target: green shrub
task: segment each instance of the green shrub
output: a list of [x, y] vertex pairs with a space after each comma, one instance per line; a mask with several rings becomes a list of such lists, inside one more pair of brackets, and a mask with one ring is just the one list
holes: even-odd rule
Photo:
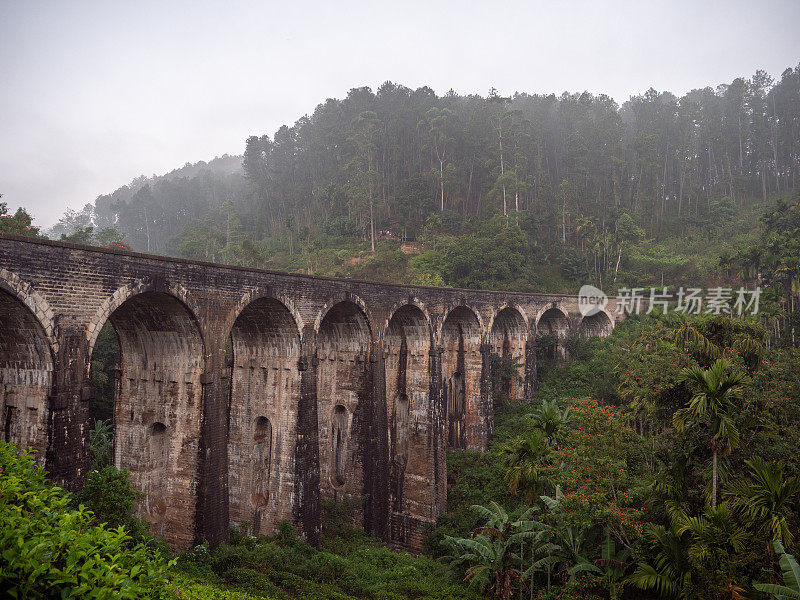
[[0, 586], [13, 598], [35, 599], [42, 598], [99, 598], [117, 599], [158, 597], [163, 589], [167, 566], [158, 552], [154, 552], [145, 544], [135, 544], [122, 526], [114, 529], [93, 525], [94, 516], [86, 507], [71, 508], [71, 498], [59, 487], [48, 482], [42, 469], [34, 464], [32, 456], [28, 454], [18, 455], [14, 445], [0, 441], [0, 546], [2, 553], [0, 564]]
[[[235, 543], [222, 545], [210, 552], [205, 545], [196, 547], [179, 557], [178, 568], [194, 580], [208, 586], [213, 583], [214, 589], [235, 591], [251, 598], [342, 600], [422, 600], [476, 598], [472, 593], [452, 579], [446, 567], [427, 557], [414, 557], [407, 553], [390, 551], [379, 542], [361, 532], [359, 537], [351, 536], [351, 510], [340, 504], [330, 503], [327, 519], [336, 522], [334, 529], [345, 535], [343, 539], [329, 533], [322, 552], [290, 534], [289, 526], [284, 526], [285, 532], [273, 538], [240, 536]], [[204, 597], [217, 598], [207, 586]], [[180, 584], [181, 593], [189, 590], [186, 584]]]
[[91, 470], [98, 470], [111, 464], [111, 458], [113, 431], [111, 420], [96, 420], [94, 428], [90, 432], [90, 450], [92, 458]]
[[93, 470], [88, 474], [86, 483], [82, 489], [74, 495], [74, 503], [83, 505], [94, 513], [96, 523], [104, 523], [109, 527], [115, 527], [124, 526], [135, 538], [145, 537], [148, 528], [142, 521], [132, 516], [135, 502], [144, 496], [141, 492], [134, 490], [130, 482], [130, 473], [125, 469], [120, 470], [112, 466], [106, 466], [99, 470]]

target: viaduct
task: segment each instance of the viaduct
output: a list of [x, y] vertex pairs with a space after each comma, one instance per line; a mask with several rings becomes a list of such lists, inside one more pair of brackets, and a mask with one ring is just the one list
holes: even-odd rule
[[492, 435], [491, 354], [513, 357], [520, 375], [507, 383], [511, 398], [527, 401], [536, 393], [536, 333], [607, 335], [615, 324], [615, 301], [611, 299], [605, 311], [583, 318], [575, 296], [429, 288], [279, 273], [0, 234], [0, 431], [3, 439], [33, 449], [53, 479], [73, 490], [85, 477], [90, 461], [88, 447], [91, 354], [101, 328], [109, 320], [118, 336], [121, 357], [115, 378], [114, 464], [131, 471], [133, 484], [146, 494], [138, 509], [156, 534], [163, 536], [174, 549], [184, 549], [204, 539], [214, 544], [224, 541], [232, 524], [266, 535], [284, 518], [293, 521], [312, 544], [319, 541], [321, 499], [356, 498], [358, 523], [368, 532], [401, 547], [420, 549], [426, 528], [446, 509], [446, 452], [451, 448], [485, 449]]

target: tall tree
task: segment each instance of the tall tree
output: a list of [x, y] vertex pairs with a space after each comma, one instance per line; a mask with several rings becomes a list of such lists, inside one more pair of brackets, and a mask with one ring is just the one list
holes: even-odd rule
[[358, 197], [366, 198], [369, 212], [369, 226], [371, 249], [375, 253], [375, 215], [374, 200], [377, 177], [375, 166], [375, 157], [377, 149], [377, 142], [379, 122], [376, 113], [372, 111], [362, 111], [351, 123], [352, 134], [349, 139], [355, 147], [355, 153], [352, 157], [349, 166], [355, 177], [354, 194]]
[[729, 360], [719, 358], [708, 370], [698, 366], [688, 367], [681, 372], [680, 380], [688, 383], [692, 390], [693, 395], [688, 405], [675, 412], [672, 422], [678, 431], [697, 426], [706, 428], [710, 437], [709, 444], [712, 454], [712, 488], [711, 501], [712, 509], [717, 509], [718, 467], [718, 456], [728, 454], [738, 446], [740, 435], [733, 418], [737, 405], [736, 401], [742, 398], [743, 389], [742, 385], [743, 375], [738, 372], [728, 373], [732, 366]]

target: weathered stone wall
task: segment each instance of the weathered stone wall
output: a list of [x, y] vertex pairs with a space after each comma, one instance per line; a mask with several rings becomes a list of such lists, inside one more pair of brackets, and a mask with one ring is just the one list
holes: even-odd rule
[[431, 524], [438, 516], [436, 497], [437, 466], [431, 457], [442, 451], [436, 429], [435, 401], [431, 396], [431, 361], [432, 335], [428, 318], [419, 306], [407, 304], [394, 311], [385, 334], [386, 396], [390, 438], [390, 471], [391, 539], [400, 545], [408, 545], [413, 532], [409, 526], [409, 518]]
[[484, 375], [483, 354], [481, 327], [475, 312], [466, 306], [460, 305], [449, 311], [444, 321], [441, 334], [443, 386], [447, 409], [447, 442], [450, 449], [469, 449], [484, 450], [488, 443], [490, 430], [486, 421], [485, 404], [481, 397], [481, 380]]
[[504, 307], [495, 317], [491, 326], [489, 340], [492, 353], [510, 360], [516, 365], [516, 377], [506, 378], [502, 383], [505, 388], [506, 396], [513, 400], [524, 400], [525, 365], [526, 357], [526, 345], [529, 335], [529, 327], [525, 319], [519, 310], [513, 307]]
[[199, 391], [204, 352], [201, 336], [191, 314], [177, 299], [167, 294], [150, 292], [136, 295], [125, 302], [109, 316], [119, 339], [121, 360], [114, 414], [115, 436], [115, 464], [130, 471], [133, 485], [145, 492], [145, 498], [139, 505], [139, 513], [150, 523], [153, 533], [167, 539], [176, 546], [187, 547], [194, 541], [194, 517], [198, 480], [198, 456], [202, 405]]
[[28, 307], [15, 297], [0, 289], [0, 390], [0, 430], [4, 439], [15, 443], [22, 448], [34, 450], [38, 462], [44, 463], [47, 438], [47, 400], [51, 385], [53, 372], [53, 364], [49, 342], [42, 327]]
[[[324, 315], [317, 334], [318, 380], [317, 404], [318, 402], [320, 477], [322, 497], [334, 500], [361, 498], [363, 490], [365, 442], [364, 433], [368, 426], [368, 400], [371, 336], [370, 327], [366, 316], [355, 302], [345, 301], [333, 305]], [[357, 525], [364, 526], [363, 513], [359, 511]]]
[[425, 532], [446, 506], [445, 448], [486, 448], [492, 433], [490, 354], [506, 354], [521, 364], [520, 378], [509, 383], [512, 398], [530, 398], [535, 390], [535, 332], [605, 335], [613, 328], [613, 299], [603, 316], [581, 319], [575, 297], [427, 288], [284, 274], [0, 235], [0, 432], [4, 438], [37, 448], [53, 478], [71, 488], [81, 484], [88, 465], [88, 400], [93, 396], [88, 378], [91, 353], [102, 326], [110, 320], [121, 342], [115, 413], [115, 462], [132, 470], [134, 483], [148, 495], [139, 507], [142, 515], [177, 549], [201, 540], [224, 541], [231, 522], [257, 533], [270, 533], [280, 519], [291, 518], [313, 544], [319, 541], [321, 497], [359, 499], [358, 520], [370, 533], [407, 548], [419, 548]]
[[554, 306], [546, 309], [539, 317], [536, 322], [536, 330], [537, 334], [551, 337], [550, 342], [546, 348], [543, 348], [544, 353], [551, 358], [563, 358], [567, 355], [563, 342], [566, 335], [570, 329], [570, 322], [566, 313], [559, 307]]
[[265, 535], [272, 534], [279, 520], [291, 520], [294, 486], [296, 424], [300, 390], [300, 373], [297, 366], [300, 355], [300, 337], [296, 322], [287, 307], [276, 299], [263, 297], [253, 301], [239, 315], [231, 331], [232, 379], [229, 406], [228, 455], [229, 516], [231, 523], [245, 531]]

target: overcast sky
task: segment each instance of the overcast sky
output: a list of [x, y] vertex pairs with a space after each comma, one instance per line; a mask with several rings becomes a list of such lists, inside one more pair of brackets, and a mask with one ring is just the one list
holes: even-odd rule
[[77, 209], [140, 175], [162, 174], [186, 163], [242, 152], [247, 135], [273, 133], [283, 123], [292, 123], [329, 97], [343, 97], [350, 88], [366, 85], [375, 89], [387, 79], [414, 88], [429, 84], [436, 92], [485, 93], [493, 86], [505, 95], [518, 91], [537, 93], [589, 91], [609, 94], [620, 103], [650, 87], [680, 94], [694, 88], [727, 82], [763, 68], [777, 78], [784, 69], [800, 63], [800, 4], [798, 0], [650, 2], [558, 1], [496, 2], [317, 2], [153, 2], [0, 0], [0, 192], [13, 210], [20, 204], [32, 212], [38, 225], [51, 226], [68, 207]]

